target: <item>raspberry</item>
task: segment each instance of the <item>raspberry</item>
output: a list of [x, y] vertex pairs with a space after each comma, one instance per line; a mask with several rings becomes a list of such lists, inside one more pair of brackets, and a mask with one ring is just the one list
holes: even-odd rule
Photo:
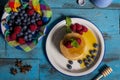
[[64, 45], [68, 48], [72, 48], [74, 46], [72, 46], [70, 41], [67, 41]]
[[30, 16], [34, 14], [34, 10], [32, 9], [28, 9], [27, 12], [28, 15]]
[[78, 31], [82, 29], [83, 28], [82, 25], [81, 25], [77, 23], [75, 23], [76, 27], [77, 32]]
[[89, 31], [88, 30], [88, 28], [84, 26], [83, 27], [82, 31], [85, 32]]
[[21, 31], [21, 27], [20, 26], [16, 26], [14, 29], [14, 33], [17, 34], [19, 34]]
[[11, 36], [11, 40], [16, 40], [16, 38], [17, 38], [15, 33], [14, 32]]
[[40, 26], [44, 25], [43, 24], [43, 23], [40, 19], [38, 22], [37, 20], [37, 25]]
[[25, 39], [23, 38], [18, 38], [18, 42], [21, 44], [25, 44]]
[[73, 23], [70, 27], [72, 31], [76, 32], [76, 25], [74, 24]]
[[83, 33], [83, 31], [81, 30], [76, 32], [79, 33], [81, 36]]
[[33, 25], [30, 25], [30, 29], [33, 33], [37, 28], [38, 27], [34, 24], [31, 24]]
[[80, 44], [81, 44], [81, 40], [82, 39], [78, 38], [75, 40]]

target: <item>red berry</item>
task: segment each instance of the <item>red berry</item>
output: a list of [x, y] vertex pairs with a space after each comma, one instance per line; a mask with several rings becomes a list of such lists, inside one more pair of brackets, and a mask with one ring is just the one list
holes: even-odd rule
[[76, 30], [79, 31], [83, 28], [82, 25], [81, 25], [77, 23], [75, 23], [76, 27]]
[[34, 10], [32, 9], [28, 9], [27, 12], [28, 15], [30, 16], [34, 14]]
[[43, 24], [42, 20], [38, 20], [40, 21], [37, 21], [37, 24], [38, 26], [42, 26]]
[[76, 32], [76, 25], [74, 24], [73, 23], [70, 27], [72, 31]]
[[21, 44], [25, 44], [25, 39], [23, 38], [18, 38], [18, 42]]
[[37, 31], [37, 25], [33, 24], [30, 25], [30, 29], [33, 33], [36, 29]]
[[14, 32], [11, 36], [11, 40], [16, 40], [16, 38], [17, 38], [15, 33]]
[[20, 26], [16, 26], [14, 29], [14, 33], [17, 34], [19, 34], [21, 31], [21, 27]]
[[75, 40], [80, 44], [81, 44], [81, 40], [82, 39], [78, 38]]
[[81, 30], [76, 32], [79, 33], [81, 36], [83, 33], [83, 31]]
[[83, 27], [82, 31], [85, 32], [89, 31], [88, 30], [88, 28], [84, 26]]
[[67, 41], [64, 45], [68, 48], [72, 48], [74, 46], [72, 46], [70, 41]]

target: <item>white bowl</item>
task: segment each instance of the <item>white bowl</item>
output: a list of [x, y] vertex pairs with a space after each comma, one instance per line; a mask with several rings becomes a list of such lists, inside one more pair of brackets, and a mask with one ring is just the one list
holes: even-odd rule
[[59, 71], [64, 74], [71, 76], [82, 76], [90, 73], [94, 71], [98, 66], [101, 62], [103, 58], [104, 54], [104, 41], [103, 37], [101, 33], [97, 28], [95, 25], [88, 21], [80, 18], [70, 18], [72, 19], [72, 23], [78, 23], [84, 25], [94, 33], [98, 41], [100, 46], [99, 48], [100, 50], [96, 57], [97, 57], [95, 61], [93, 63], [89, 68], [81, 68], [77, 61], [74, 61], [73, 65], [72, 63], [72, 69], [68, 69], [66, 66], [67, 62], [68, 64], [68, 59], [63, 56], [60, 51], [59, 47], [59, 43], [61, 39], [62, 39], [65, 34], [65, 27], [64, 27], [66, 23], [65, 20], [62, 21], [55, 25], [53, 28], [50, 32], [48, 36], [46, 44], [46, 48], [47, 56], [50, 62], [53, 66], [54, 67]]

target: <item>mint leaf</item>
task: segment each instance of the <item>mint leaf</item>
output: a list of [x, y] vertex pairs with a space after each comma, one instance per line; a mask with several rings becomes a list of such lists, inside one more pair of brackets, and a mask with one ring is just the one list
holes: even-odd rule
[[77, 48], [78, 46], [79, 48], [79, 43], [74, 39], [72, 37], [71, 42], [71, 44], [72, 46]]
[[68, 33], [72, 32], [71, 31], [70, 27], [72, 23], [71, 18], [67, 17], [66, 18], [66, 28], [67, 26], [66, 31]]

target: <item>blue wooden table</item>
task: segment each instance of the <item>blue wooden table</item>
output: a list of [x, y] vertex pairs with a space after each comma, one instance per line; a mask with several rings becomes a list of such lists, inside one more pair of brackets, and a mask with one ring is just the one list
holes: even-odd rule
[[[76, 2], [76, 0], [46, 0], [46, 1], [52, 9], [53, 13], [53, 16], [50, 22], [47, 26], [47, 30], [46, 35], [42, 38], [37, 46], [31, 52], [27, 53], [24, 52], [11, 47], [6, 43], [1, 33], [0, 36], [0, 80], [92, 80], [93, 77], [98, 73], [100, 68], [105, 64], [106, 64], [112, 67], [113, 69], [113, 70], [112, 74], [102, 80], [120, 80], [120, 37], [120, 0], [113, 0], [113, 2], [109, 7], [105, 8], [98, 8], [93, 5], [89, 0], [86, 0], [86, 2], [85, 6], [79, 6]], [[72, 16], [81, 17], [90, 21], [96, 25], [101, 31], [103, 35], [104, 36], [106, 49], [105, 50], [105, 54], [104, 58], [102, 62], [96, 70], [89, 74], [84, 76], [72, 77], [65, 75], [57, 71], [50, 63], [47, 58], [45, 49], [46, 39], [49, 32], [57, 22], [63, 19], [63, 16]], [[10, 74], [10, 68], [13, 67], [14, 67], [14, 63], [16, 59], [18, 59], [22, 60], [25, 64], [29, 64], [33, 66], [32, 67], [31, 71], [25, 74], [17, 73], [15, 76]], [[0, 17], [2, 14], [3, 6], [4, 6], [7, 1], [8, 0], [0, 0]]]

